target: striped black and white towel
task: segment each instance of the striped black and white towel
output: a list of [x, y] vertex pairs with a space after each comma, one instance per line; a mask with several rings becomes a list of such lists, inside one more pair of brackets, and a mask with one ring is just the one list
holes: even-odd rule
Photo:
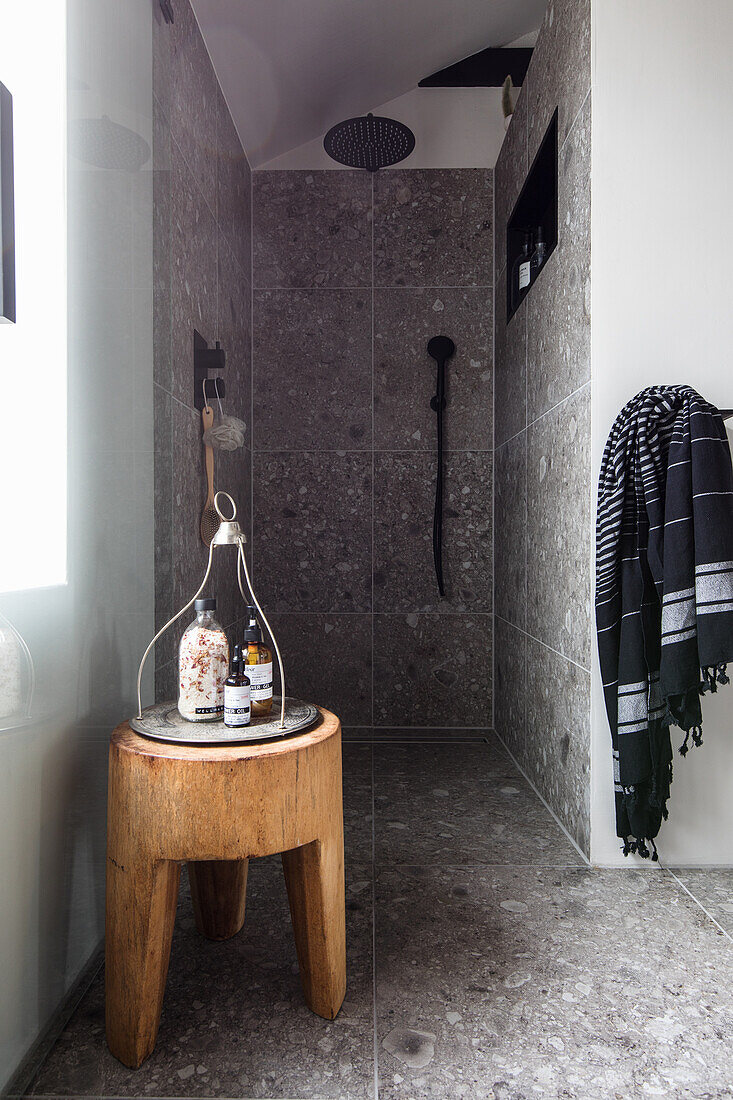
[[626, 405], [614, 423], [605, 448], [599, 482], [597, 525], [596, 606], [600, 666], [613, 745], [617, 832], [624, 842], [624, 853], [650, 854], [645, 842], [656, 837], [667, 809], [672, 773], [671, 724], [686, 731], [681, 753], [686, 754], [690, 737], [696, 745], [702, 742], [701, 694], [727, 682], [726, 663], [733, 659], [733, 467], [724, 423], [719, 411], [688, 386], [656, 386], [643, 390]]

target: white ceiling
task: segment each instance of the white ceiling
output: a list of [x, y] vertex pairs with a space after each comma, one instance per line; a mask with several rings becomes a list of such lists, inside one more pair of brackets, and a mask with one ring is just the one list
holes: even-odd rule
[[547, 0], [191, 0], [214, 65], [252, 167], [256, 167], [323, 134], [336, 122], [368, 111], [414, 88], [420, 79], [488, 46], [504, 46], [540, 26]]

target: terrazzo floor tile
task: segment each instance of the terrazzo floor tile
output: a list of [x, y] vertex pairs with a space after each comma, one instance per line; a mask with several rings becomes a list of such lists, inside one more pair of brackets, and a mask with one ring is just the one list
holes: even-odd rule
[[394, 452], [374, 455], [373, 581], [375, 609], [382, 612], [439, 612], [444, 615], [451, 611], [492, 612], [492, 456], [490, 452], [449, 452], [444, 459], [443, 533], [444, 543], [443, 557], [445, 597], [439, 595], [434, 575], [432, 514], [434, 505], [437, 462], [434, 456], [409, 452]]
[[373, 651], [374, 655], [373, 710], [375, 725], [433, 725], [437, 714], [445, 726], [470, 727], [489, 725], [491, 718], [492, 618], [487, 614], [380, 614], [373, 615]]
[[368, 286], [371, 280], [371, 204], [372, 182], [368, 174], [344, 170], [326, 171], [260, 171], [253, 174], [254, 214], [253, 280], [255, 287], [345, 287]]
[[[505, 769], [506, 778], [483, 773], [478, 760], [480, 750], [467, 746], [462, 747], [463, 769], [452, 768], [447, 754], [435, 754], [433, 766], [425, 769], [421, 760], [419, 769], [400, 771], [390, 763], [390, 754], [399, 751], [375, 746], [375, 864], [377, 871], [389, 865], [414, 863], [526, 865], [537, 864], [579, 866], [583, 861], [539, 799], [515, 769]], [[420, 814], [413, 812], [416, 805], [420, 807]]]
[[[204, 940], [195, 930], [185, 869], [157, 1049], [139, 1071], [128, 1071], [108, 1053], [104, 1039], [103, 974], [98, 975], [34, 1082], [29, 1095], [67, 1098], [192, 1097], [286, 1100], [359, 1100], [376, 1095], [387, 1100], [560, 1100], [622, 1100], [660, 1096], [697, 1100], [733, 1097], [733, 954], [730, 940], [670, 872], [658, 868], [598, 871], [586, 867], [511, 764], [493, 733], [483, 741], [450, 741], [456, 731], [429, 730], [424, 743], [344, 745], [348, 997], [336, 1021], [324, 1021], [308, 1011], [302, 997], [279, 857], [251, 862], [247, 917], [242, 933], [221, 945]], [[700, 869], [677, 871], [679, 878], [723, 926], [733, 905], [733, 870]], [[376, 864], [371, 863], [372, 755], [376, 798]], [[384, 728], [378, 736], [418, 732]], [[565, 866], [547, 866], [561, 854]]]
[[371, 548], [372, 456], [361, 452], [331, 453], [311, 452], [255, 453], [253, 509], [258, 518], [252, 552], [258, 577], [258, 594], [262, 605], [275, 612], [370, 612], [372, 599]]
[[196, 933], [188, 889], [181, 892], [161, 1025], [155, 1050], [138, 1072], [127, 1069], [110, 1054], [105, 1045], [103, 978], [100, 974], [34, 1083], [31, 1095], [204, 1097], [301, 1098], [369, 1097], [373, 1088], [371, 905], [370, 872], [355, 865], [347, 878], [347, 998], [336, 1022], [322, 1020], [307, 1009], [301, 992], [283, 877], [279, 856], [251, 862], [248, 889], [247, 919], [242, 933], [225, 943], [211, 943]]
[[377, 1019], [380, 1098], [454, 1098], [520, 1100], [533, 1096], [594, 1100], [657, 1095], [692, 1098], [729, 1096], [733, 1070], [733, 1001], [730, 996], [733, 962], [729, 942], [665, 873], [577, 870], [452, 868], [432, 865], [382, 872], [377, 879]]
[[428, 388], [435, 373], [435, 363], [427, 354], [427, 343], [436, 333], [451, 333], [457, 342], [446, 373], [446, 401], [450, 411], [445, 417], [444, 442], [446, 450], [485, 450], [491, 447], [490, 423], [486, 413], [493, 403], [492, 340], [493, 332], [493, 295], [489, 288], [433, 289], [392, 288], [376, 290], [374, 294], [374, 420], [375, 446], [383, 450], [434, 451], [437, 418], [429, 403], [432, 392]]
[[[413, 779], [417, 782], [428, 781], [438, 778], [457, 783], [487, 782], [499, 778], [517, 778], [519, 774], [513, 762], [499, 740], [490, 732], [485, 731], [482, 740], [475, 744], [462, 744], [457, 748], [451, 743], [416, 743], [409, 745], [377, 744], [374, 749], [374, 777], [385, 778], [391, 776]], [[384, 731], [393, 736], [398, 735], [400, 731]], [[474, 789], [470, 785], [465, 788], [466, 795]]]
[[694, 868], [672, 869], [678, 879], [728, 934], [733, 938], [733, 868], [717, 868]]
[[527, 703], [526, 691], [517, 688], [526, 684], [527, 648], [527, 635], [498, 616], [495, 620], [494, 709], [495, 728], [508, 749], [523, 767], [526, 761]]
[[[371, 617], [367, 614], [284, 613], [268, 615], [282, 652], [286, 678], [286, 694], [308, 699], [333, 712], [346, 724], [363, 725], [371, 721], [372, 703], [372, 674]], [[275, 667], [275, 691], [279, 692], [279, 673]]]
[[374, 176], [374, 282], [376, 286], [448, 287], [455, 286], [493, 286], [493, 171], [481, 169], [393, 169]]
[[368, 291], [348, 289], [331, 290], [254, 291], [253, 355], [255, 366], [253, 393], [256, 416], [254, 428], [255, 449], [265, 451], [312, 449], [321, 450], [369, 450], [371, 446], [372, 406], [371, 349], [371, 303]]

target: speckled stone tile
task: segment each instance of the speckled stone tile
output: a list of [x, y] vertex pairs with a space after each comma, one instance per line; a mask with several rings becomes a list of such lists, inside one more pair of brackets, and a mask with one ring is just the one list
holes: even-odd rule
[[499, 277], [495, 293], [495, 369], [494, 440], [497, 447], [523, 430], [527, 421], [527, 298], [522, 302], [510, 321], [506, 322], [506, 276], [504, 272]]
[[430, 286], [437, 287], [493, 285], [493, 171], [489, 169], [396, 169], [376, 174], [374, 180], [374, 286]]
[[[465, 768], [441, 768], [437, 756], [433, 767], [429, 755], [424, 768], [421, 754], [431, 746], [421, 746], [420, 768], [401, 772], [391, 770], [389, 753], [396, 750], [375, 745], [374, 800], [375, 828], [375, 862], [378, 871], [394, 864], [466, 864], [579, 866], [583, 861], [532, 789], [511, 763], [499, 771], [510, 771], [507, 777], [490, 777], [488, 765], [483, 773], [478, 762], [480, 750], [466, 744], [448, 747], [455, 757], [465, 760]], [[414, 813], [414, 805], [420, 805], [419, 816]]]
[[[346, 860], [347, 864], [371, 865], [373, 837], [372, 790], [372, 745], [344, 742], [342, 752], [344, 829]], [[371, 874], [367, 884], [371, 890]]]
[[500, 743], [490, 728], [480, 728], [472, 729], [464, 728], [454, 729], [450, 728], [404, 727], [370, 727], [346, 726], [342, 728], [343, 740], [393, 744], [431, 742], [448, 742], [452, 744], [466, 742], [471, 743], [490, 740], [500, 747]]
[[172, 660], [160, 666], [156, 661], [155, 672], [155, 701], [159, 702], [176, 699], [178, 688], [178, 666], [176, 660]]
[[159, 107], [162, 116], [167, 122], [170, 116], [172, 67], [172, 58], [171, 25], [166, 23], [161, 7], [157, 6], [153, 8], [152, 29], [152, 84], [153, 96]]
[[[154, 508], [155, 612], [155, 630], [160, 629], [173, 613], [171, 605], [172, 601], [173, 538], [172, 523], [172, 400], [169, 394], [158, 386], [153, 385], [155, 450], [154, 457]], [[156, 645], [154, 658], [157, 669], [173, 659], [174, 652], [172, 639], [167, 633]]]
[[208, 553], [200, 537], [200, 518], [206, 494], [201, 437], [201, 423], [197, 412], [173, 400], [171, 404], [172, 492], [172, 579], [171, 606], [177, 610], [186, 603], [197, 589], [204, 574]]
[[592, 535], [590, 488], [590, 387], [587, 386], [530, 426], [528, 433], [528, 551], [527, 586], [532, 595], [527, 608], [527, 632], [586, 668], [591, 668], [590, 543]]
[[33, 1087], [33, 1094], [184, 1097], [312, 1098], [369, 1097], [373, 1094], [371, 903], [369, 867], [352, 865], [347, 874], [347, 998], [336, 1021], [326, 1021], [310, 1012], [303, 1000], [279, 856], [250, 862], [246, 920], [242, 932], [224, 943], [209, 942], [196, 933], [188, 890], [181, 892], [160, 1030], [155, 1051], [137, 1072], [129, 1070], [110, 1055], [104, 1041], [103, 981], [100, 975], [70, 1022]]
[[527, 309], [527, 394], [528, 420], [532, 421], [587, 382], [590, 377], [591, 301], [590, 172], [591, 103], [589, 96], [559, 156], [558, 244], [525, 300]]
[[252, 187], [250, 167], [239, 138], [222, 92], [217, 88], [216, 104], [217, 114], [217, 221], [222, 232], [245, 274], [251, 280], [251, 191]]
[[497, 282], [499, 273], [505, 269], [507, 260], [506, 251], [506, 232], [509, 219], [526, 179], [529, 165], [527, 155], [527, 106], [528, 98], [527, 89], [523, 88], [515, 102], [515, 110], [498, 156], [494, 174], [496, 224], [495, 222]]
[[[206, 496], [206, 487], [200, 415], [172, 400], [172, 570], [171, 613], [186, 604], [200, 585], [206, 567], [208, 551], [200, 536], [200, 518]], [[215, 452], [215, 488], [225, 488], [234, 498], [240, 510], [238, 515], [246, 534], [249, 524], [249, 453], [241, 450], [232, 452]], [[217, 617], [222, 626], [227, 627], [242, 616], [242, 603], [236, 580], [236, 569], [232, 567], [232, 558], [220, 554], [215, 556], [207, 594], [217, 598]], [[161, 664], [176, 656], [181, 633], [193, 618], [193, 612], [189, 612], [165, 637], [160, 655]]]
[[[215, 489], [227, 491], [237, 503], [237, 519], [247, 539], [247, 546], [251, 546], [251, 496], [250, 492], [251, 478], [251, 454], [246, 448], [230, 451], [214, 451], [215, 473]], [[214, 559], [212, 588], [217, 596], [220, 622], [227, 628], [245, 616], [245, 604], [238, 589], [235, 554], [215, 553]]]
[[673, 868], [674, 873], [695, 898], [732, 938], [733, 936], [733, 868], [701, 867], [703, 868]]
[[175, 22], [169, 27], [171, 42], [170, 69], [170, 118], [171, 136], [185, 159], [201, 194], [211, 207], [211, 213], [216, 217], [216, 194], [217, 98], [219, 94], [217, 80], [194, 14], [188, 0], [176, 5]]
[[483, 450], [491, 448], [491, 414], [493, 398], [492, 349], [492, 292], [486, 288], [434, 289], [391, 288], [374, 291], [374, 419], [375, 447], [382, 449], [434, 451], [436, 443], [436, 415], [430, 407], [430, 399], [435, 392], [436, 364], [426, 351], [429, 338], [439, 334], [449, 335], [457, 348], [446, 369], [446, 408], [444, 422], [444, 444], [447, 449]]
[[558, 144], [562, 145], [580, 109], [591, 86], [591, 0], [550, 0], [536, 43], [526, 80], [528, 123], [528, 148], [530, 165], [537, 151], [556, 107], [558, 107]]
[[527, 639], [527, 729], [525, 770], [583, 852], [590, 855], [590, 673], [576, 666], [532, 638]]
[[306, 290], [302, 291], [256, 291], [254, 299], [254, 348], [255, 446], [259, 451], [314, 448], [320, 450], [371, 448], [372, 397], [371, 293], [360, 290]]
[[526, 766], [527, 699], [526, 695], [527, 635], [500, 618], [496, 616], [494, 639], [494, 723], [496, 731], [521, 765]]
[[367, 614], [267, 614], [282, 650], [287, 686], [287, 694], [306, 699], [333, 711], [344, 724], [367, 726], [371, 724], [372, 702], [372, 639], [371, 616]]
[[[434, 866], [385, 870], [377, 880], [377, 1029], [380, 1097], [435, 1099], [453, 1096], [474, 1100], [520, 1100], [534, 1095], [567, 1100], [599, 1100], [611, 1097], [671, 1096], [688, 1099], [731, 1095], [733, 1014], [729, 993], [733, 972], [730, 944], [664, 873], [554, 869], [456, 869]], [[432, 1037], [421, 1042], [415, 1031]]]
[[217, 324], [217, 228], [212, 214], [205, 202], [178, 148], [174, 144], [171, 149], [171, 230], [170, 274], [171, 282], [171, 343], [172, 365], [171, 393], [183, 403], [193, 408], [193, 330], [197, 329], [206, 340], [213, 345]]
[[527, 540], [527, 431], [522, 432], [495, 451], [495, 538], [494, 561], [495, 605], [497, 614], [520, 628], [525, 628], [527, 609], [527, 575], [526, 562]]
[[368, 173], [345, 170], [328, 171], [259, 171], [253, 175], [254, 224], [255, 228], [253, 263], [254, 286], [260, 288], [293, 287], [365, 287], [371, 284], [371, 178]]
[[433, 559], [432, 537], [437, 462], [433, 455], [394, 452], [375, 454], [374, 519], [374, 602], [376, 611], [492, 611], [492, 456], [490, 452], [450, 452], [444, 458], [443, 565], [446, 596], [442, 599], [438, 592]]
[[153, 373], [154, 381], [170, 392], [172, 384], [171, 371], [171, 281], [170, 258], [171, 236], [171, 162], [170, 129], [158, 101], [154, 99], [153, 104], [153, 332]]
[[[421, 788], [439, 788], [443, 781], [470, 802], [474, 795], [483, 797], [483, 784], [499, 780], [520, 778], [520, 773], [499, 740], [490, 732], [484, 731], [484, 737], [474, 742], [449, 743], [425, 740], [419, 743], [406, 744], [378, 742], [374, 746], [374, 765], [375, 783], [389, 785], [393, 781], [406, 782], [417, 781]], [[400, 731], [388, 731], [393, 735]], [[441, 797], [449, 797], [443, 792]]]
[[290, 452], [254, 455], [254, 513], [257, 518], [254, 533], [254, 552], [259, 598], [265, 607], [278, 611], [371, 611], [371, 454], [365, 453]]
[[[222, 403], [225, 415], [230, 414], [243, 420], [246, 424], [245, 445], [251, 449], [252, 441], [251, 421], [252, 353], [251, 335], [252, 325], [252, 300], [245, 269], [241, 267], [220, 230], [218, 256], [218, 317], [217, 334], [226, 355], [225, 369], [222, 375], [226, 388], [226, 395]], [[218, 404], [212, 400], [215, 411], [218, 418]]]
[[435, 726], [437, 722], [446, 727], [489, 725], [491, 716], [492, 621], [488, 614], [408, 614], [374, 614], [374, 725]]

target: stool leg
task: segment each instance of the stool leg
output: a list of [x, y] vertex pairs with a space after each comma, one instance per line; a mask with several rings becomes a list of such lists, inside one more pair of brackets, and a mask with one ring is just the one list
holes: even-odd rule
[[154, 863], [126, 858], [124, 866], [110, 857], [107, 864], [105, 981], [106, 987], [106, 1030], [109, 1049], [121, 1062], [132, 1068], [138, 1068], [152, 1051], [156, 1040], [168, 967], [180, 876], [180, 866], [177, 862], [159, 861]]
[[282, 857], [303, 991], [307, 1003], [313, 1012], [327, 1019], [335, 1018], [344, 999], [346, 987], [345, 943], [345, 905], [343, 851], [343, 832], [340, 828], [335, 835], [283, 853]]
[[248, 859], [233, 861], [197, 861], [188, 863], [188, 869], [194, 913], [197, 927], [201, 934], [212, 940], [225, 940], [237, 934], [244, 924], [245, 913]]

